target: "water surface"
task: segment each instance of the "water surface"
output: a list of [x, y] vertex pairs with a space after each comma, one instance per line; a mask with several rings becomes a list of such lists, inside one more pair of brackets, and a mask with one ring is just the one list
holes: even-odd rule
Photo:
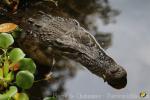
[[117, 22], [118, 23], [112, 24], [110, 24], [106, 26], [102, 25], [100, 21], [96, 23], [100, 25], [99, 30], [101, 31], [112, 32], [113, 34], [113, 44], [107, 51], [115, 60], [127, 70], [128, 76], [128, 82], [127, 86], [123, 89], [119, 90], [117, 90], [111, 87], [101, 79], [98, 77], [92, 74], [87, 70], [81, 70], [77, 72], [76, 76], [72, 79], [67, 81], [66, 86], [65, 84], [66, 91], [66, 95], [70, 96], [69, 100], [142, 100], [139, 96], [140, 92], [144, 91], [148, 94], [146, 98], [149, 99], [150, 97], [150, 64], [150, 12], [149, 14], [150, 6], [150, 0], [110, 0], [112, 7], [117, 9], [121, 11], [121, 14], [116, 18]]

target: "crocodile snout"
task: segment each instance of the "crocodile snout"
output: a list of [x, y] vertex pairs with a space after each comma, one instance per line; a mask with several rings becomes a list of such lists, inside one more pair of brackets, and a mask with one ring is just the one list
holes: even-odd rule
[[117, 89], [120, 89], [125, 87], [127, 83], [127, 72], [124, 70], [126, 69], [124, 69], [120, 66], [116, 67], [113, 67], [108, 69], [105, 74], [107, 83], [113, 87]]

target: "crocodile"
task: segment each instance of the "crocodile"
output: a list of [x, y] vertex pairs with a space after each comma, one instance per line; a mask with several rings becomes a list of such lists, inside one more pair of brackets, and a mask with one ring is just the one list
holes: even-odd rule
[[55, 16], [45, 13], [41, 11], [36, 11], [29, 17], [24, 17], [20, 23], [20, 27], [24, 30], [16, 39], [18, 46], [23, 49], [24, 52], [26, 53], [36, 61], [42, 64], [48, 65], [51, 66], [58, 59], [64, 58], [68, 58], [80, 63], [81, 64], [87, 68], [90, 72], [104, 79], [104, 81], [108, 83], [111, 86], [117, 89], [120, 89], [125, 87], [127, 83], [127, 73], [125, 69], [114, 61], [103, 49], [96, 40], [93, 35], [87, 31], [87, 30], [80, 26], [80, 25], [77, 20], [71, 18], [67, 18]]

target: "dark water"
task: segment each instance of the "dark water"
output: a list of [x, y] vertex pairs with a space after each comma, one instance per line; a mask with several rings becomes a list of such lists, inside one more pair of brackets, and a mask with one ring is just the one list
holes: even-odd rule
[[112, 24], [110, 24], [106, 26], [102, 25], [100, 21], [96, 23], [100, 26], [99, 30], [113, 33], [113, 44], [107, 51], [109, 55], [110, 53], [112, 57], [127, 70], [128, 76], [128, 82], [127, 86], [123, 89], [119, 90], [117, 90], [107, 85], [107, 83], [104, 83], [103, 80], [92, 74], [86, 70], [81, 70], [77, 72], [76, 76], [72, 79], [67, 81], [65, 85], [66, 89], [66, 95], [70, 96], [69, 100], [143, 100], [139, 95], [141, 91], [146, 91], [147, 95], [145, 99], [149, 100], [150, 98], [150, 65], [150, 11], [149, 13], [150, 7], [150, 0], [110, 0], [112, 7], [117, 9], [121, 11], [121, 14], [116, 18], [117, 22], [118, 23]]

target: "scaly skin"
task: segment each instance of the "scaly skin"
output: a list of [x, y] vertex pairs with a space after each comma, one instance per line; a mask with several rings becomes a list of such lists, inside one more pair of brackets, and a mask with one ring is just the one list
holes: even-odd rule
[[57, 57], [61, 56], [69, 58], [78, 62], [85, 66], [86, 68], [94, 74], [100, 77], [105, 78], [103, 79], [109, 83], [107, 84], [109, 84], [115, 88], [120, 89], [126, 86], [127, 80], [126, 78], [127, 74], [125, 70], [119, 65], [110, 57], [108, 56], [97, 42], [93, 36], [83, 28], [81, 27], [77, 21], [73, 19], [69, 19], [58, 17], [54, 17], [50, 15], [46, 14], [42, 12], [36, 12], [29, 18], [24, 18], [21, 24], [21, 28], [25, 30], [24, 34], [20, 35], [22, 36], [18, 38], [18, 43], [21, 48], [28, 54], [33, 58], [42, 64], [45, 64], [50, 65], [52, 62], [53, 57]]

